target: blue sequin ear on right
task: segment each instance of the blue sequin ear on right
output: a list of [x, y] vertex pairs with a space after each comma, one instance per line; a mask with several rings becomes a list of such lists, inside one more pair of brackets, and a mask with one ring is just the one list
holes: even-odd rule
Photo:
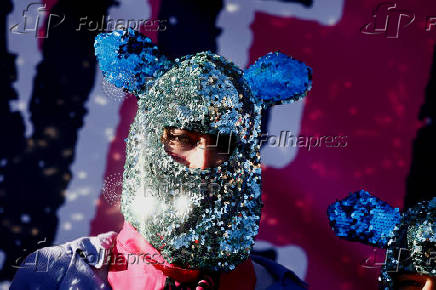
[[266, 106], [289, 103], [305, 97], [312, 86], [312, 69], [300, 61], [279, 52], [271, 52], [257, 59], [255, 63], [247, 68], [244, 73], [244, 79], [246, 80], [258, 102]]
[[150, 80], [158, 77], [170, 68], [172, 63], [168, 58], [159, 52], [158, 47], [151, 42], [151, 39], [130, 28], [125, 31], [114, 31], [110, 33], [101, 33], [96, 37], [95, 44], [95, 53], [104, 76], [106, 80], [114, 85], [118, 88], [122, 88], [126, 91], [136, 95], [145, 90], [147, 84]]
[[385, 202], [369, 194], [368, 192], [362, 190], [351, 194], [347, 197], [330, 205], [327, 211], [328, 217], [333, 230], [338, 237], [351, 241], [357, 241], [366, 244], [382, 248], [386, 247], [389, 240], [393, 235], [394, 228], [400, 223], [401, 215], [398, 208], [393, 208]]

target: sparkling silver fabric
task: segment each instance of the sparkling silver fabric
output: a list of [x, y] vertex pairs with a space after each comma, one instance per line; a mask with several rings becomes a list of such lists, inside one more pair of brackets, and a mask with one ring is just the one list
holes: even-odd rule
[[[214, 270], [232, 270], [249, 256], [258, 228], [261, 211], [261, 184], [260, 155], [257, 137], [260, 133], [260, 119], [261, 107], [252, 101], [252, 95], [245, 82], [241, 77], [242, 71], [220, 56], [205, 52], [179, 61], [167, 72], [144, 94], [140, 95], [138, 112], [129, 134], [124, 179], [122, 201], [122, 211], [124, 216], [169, 262], [191, 268]], [[204, 170], [188, 168], [184, 165], [177, 162], [165, 152], [161, 139], [164, 127], [174, 127], [198, 131], [202, 133], [227, 134], [238, 140], [236, 148], [231, 154], [228, 161], [217, 167]]]
[[383, 289], [393, 289], [393, 283], [394, 275], [398, 273], [414, 273], [436, 277], [436, 197], [429, 201], [420, 202], [413, 208], [404, 213], [401, 222], [395, 229], [392, 237], [389, 242], [386, 254], [386, 260], [379, 279]]
[[[161, 253], [168, 262], [187, 268], [215, 271], [229, 271], [248, 258], [257, 233], [261, 210], [261, 176], [259, 144], [261, 109], [271, 105], [300, 100], [310, 90], [312, 81], [312, 70], [303, 63], [278, 52], [270, 53], [258, 59], [245, 73], [223, 57], [207, 52], [186, 56], [181, 59], [170, 60], [160, 53], [151, 40], [131, 29], [97, 35], [95, 46], [96, 54], [105, 78], [116, 87], [125, 89], [138, 97], [138, 111], [128, 137], [121, 206], [124, 217], [131, 224]], [[161, 140], [164, 128], [170, 127], [190, 130], [206, 134], [213, 134], [230, 136], [236, 144], [227, 161], [214, 168], [204, 170], [187, 168], [168, 155]]]

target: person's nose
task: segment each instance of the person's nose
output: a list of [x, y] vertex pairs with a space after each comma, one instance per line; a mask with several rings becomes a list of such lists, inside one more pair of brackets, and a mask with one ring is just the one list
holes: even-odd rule
[[197, 168], [204, 169], [208, 168], [213, 167], [211, 154], [210, 145], [207, 139], [205, 138], [200, 138], [200, 140], [196, 147], [193, 149], [187, 157], [187, 161], [189, 162], [189, 168]]
[[436, 279], [432, 278], [428, 278], [425, 283], [424, 288], [421, 289], [424, 290], [435, 290], [436, 288], [435, 282], [434, 280]]

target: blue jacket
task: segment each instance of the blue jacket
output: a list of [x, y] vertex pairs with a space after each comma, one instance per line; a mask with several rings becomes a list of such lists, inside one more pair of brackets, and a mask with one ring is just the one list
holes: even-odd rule
[[[112, 239], [116, 237], [116, 232], [109, 232], [93, 237], [83, 237], [73, 241], [61, 245], [42, 248], [28, 255], [13, 279], [10, 289], [14, 290], [35, 289], [112, 289], [107, 279], [108, 269], [108, 264], [104, 264], [106, 246], [103, 246], [102, 240]], [[271, 260], [258, 256], [251, 255], [256, 275], [256, 289], [279, 290], [277, 289], [298, 290], [306, 289], [307, 285], [298, 278], [293, 272]]]

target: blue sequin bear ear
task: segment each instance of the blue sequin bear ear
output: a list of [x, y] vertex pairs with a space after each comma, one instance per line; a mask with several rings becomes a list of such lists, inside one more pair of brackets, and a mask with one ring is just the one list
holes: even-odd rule
[[393, 235], [394, 228], [400, 223], [401, 215], [398, 208], [392, 208], [389, 204], [362, 190], [351, 194], [347, 197], [330, 205], [327, 212], [330, 223], [336, 235], [341, 238], [351, 241], [356, 241], [382, 248], [386, 247], [389, 240]]
[[125, 31], [114, 31], [110, 33], [101, 33], [96, 37], [95, 44], [95, 53], [104, 76], [106, 80], [116, 86], [136, 95], [145, 89], [148, 82], [152, 78], [156, 78], [169, 69], [172, 64], [170, 60], [158, 51], [158, 47], [151, 42], [151, 39], [130, 28]]
[[258, 102], [267, 106], [278, 104], [289, 103], [303, 98], [311, 88], [312, 84], [312, 69], [300, 61], [279, 52], [272, 52], [261, 57], [252, 65], [245, 70], [244, 74], [244, 78], [248, 83]]

